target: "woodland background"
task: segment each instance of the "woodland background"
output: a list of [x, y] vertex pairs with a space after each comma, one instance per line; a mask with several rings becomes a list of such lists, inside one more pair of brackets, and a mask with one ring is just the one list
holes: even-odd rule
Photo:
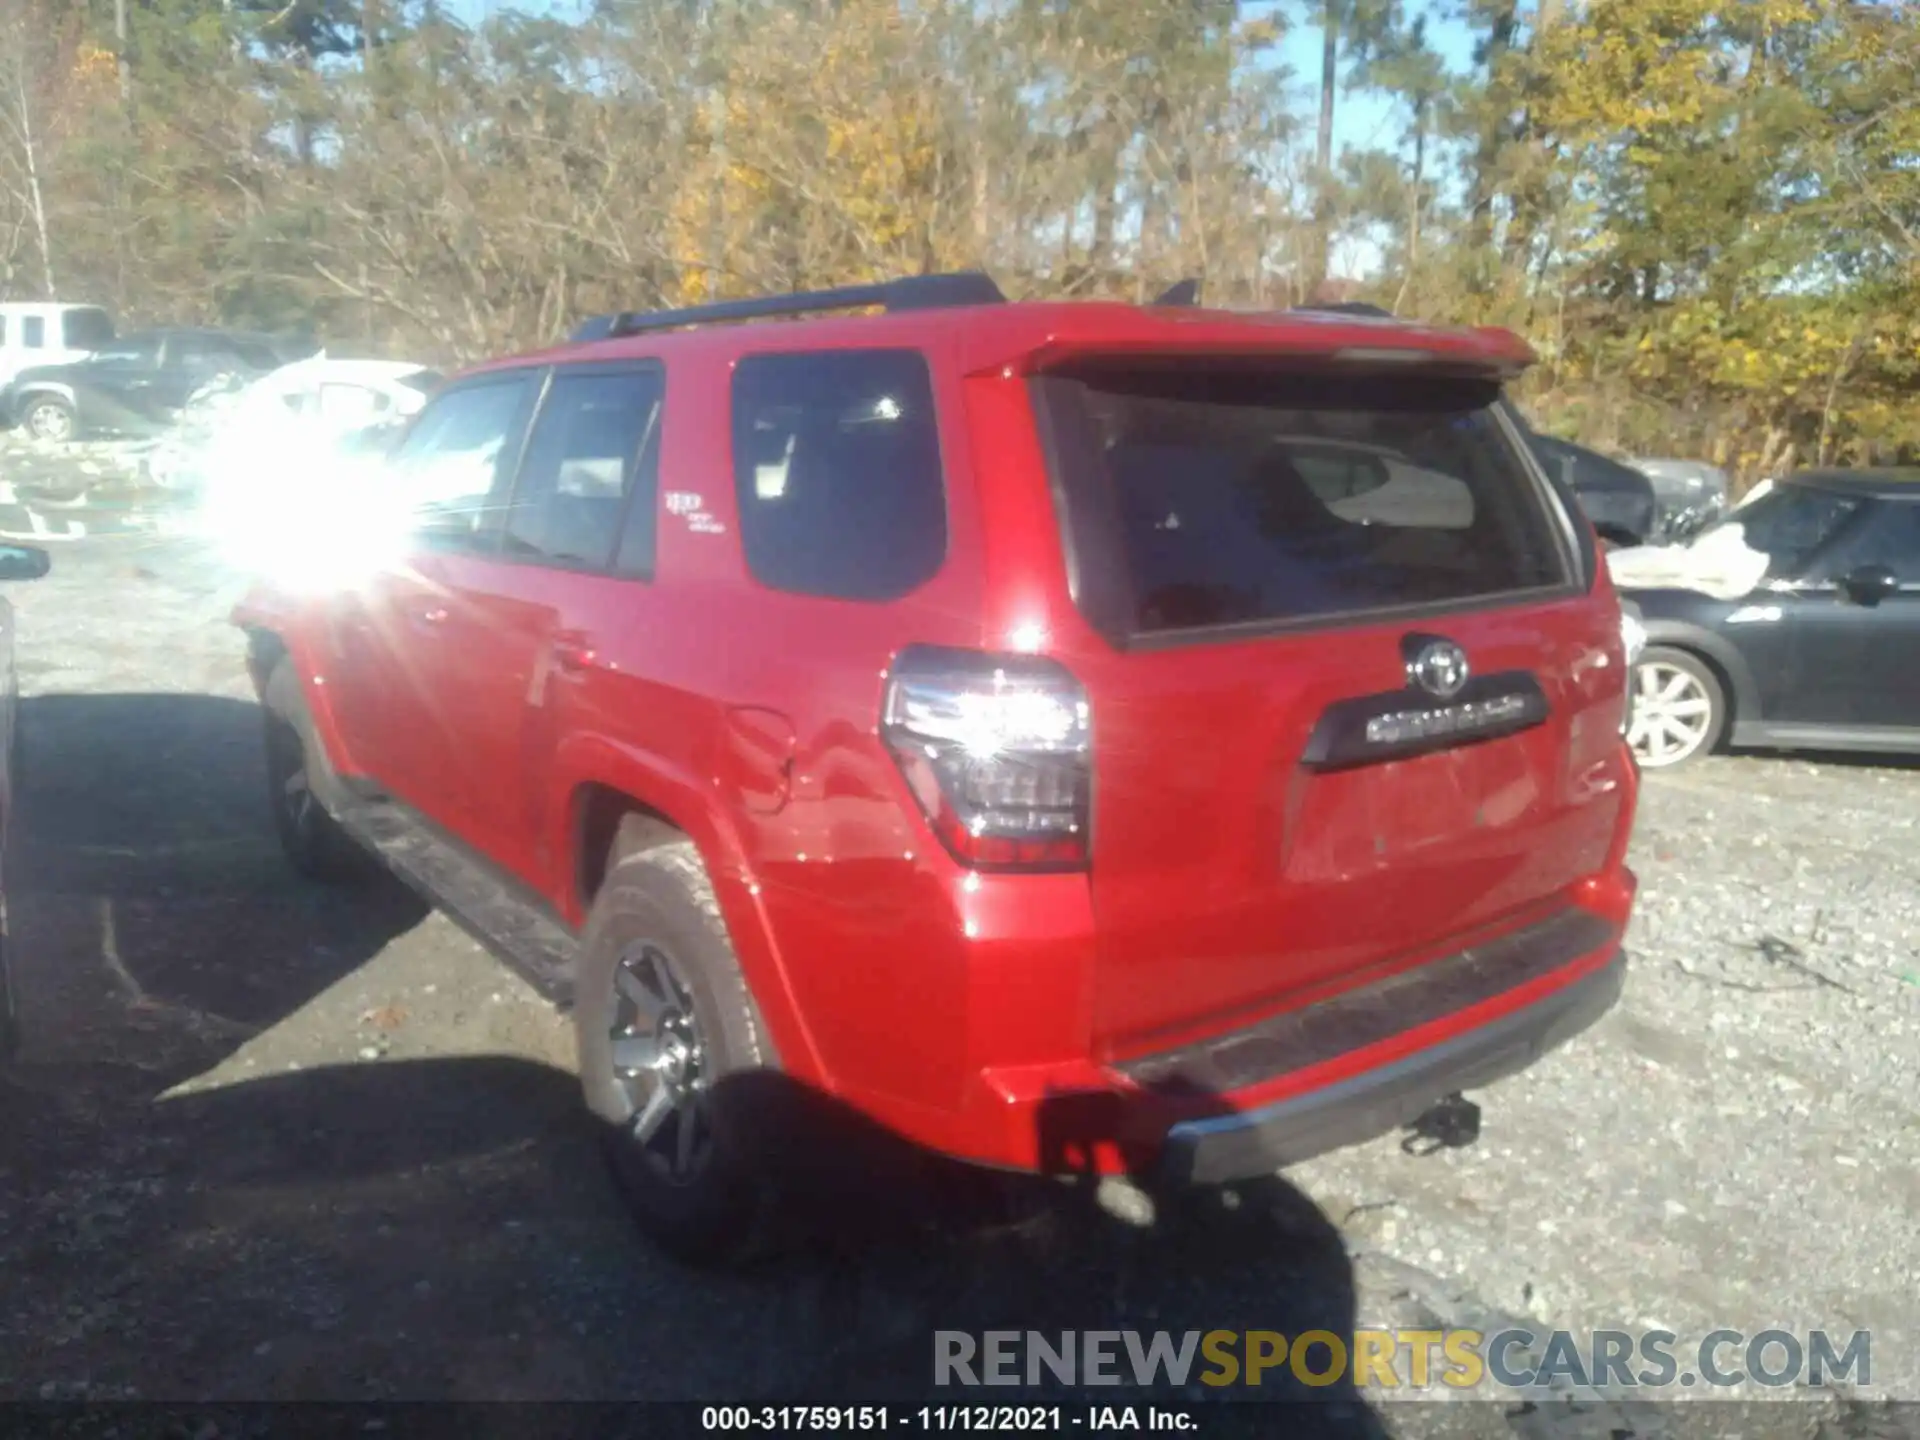
[[[1276, 307], [1312, 298], [1368, 298], [1419, 319], [1510, 324], [1542, 353], [1522, 399], [1540, 425], [1609, 450], [1713, 459], [1747, 482], [1792, 464], [1920, 461], [1920, 3], [1789, 0], [633, 0], [460, 23], [435, 0], [0, 0], [0, 294], [106, 303], [122, 324], [195, 321], [313, 332], [337, 347], [447, 364], [554, 340], [584, 314], [953, 268], [987, 268], [1010, 294], [1147, 297], [1179, 278], [1200, 277], [1209, 303]], [[1377, 148], [1334, 152], [1335, 114], [1361, 90], [1391, 97], [1399, 133]], [[1290, 73], [1275, 52], [1290, 27], [1313, 31], [1318, 73]], [[1429, 38], [1441, 18], [1473, 32], [1470, 62], [1447, 64]]]

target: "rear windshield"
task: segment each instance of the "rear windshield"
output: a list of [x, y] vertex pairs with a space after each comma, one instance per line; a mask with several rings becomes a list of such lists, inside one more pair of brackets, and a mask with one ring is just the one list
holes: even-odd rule
[[1499, 386], [1473, 379], [1313, 373], [1205, 366], [1178, 371], [1104, 368], [1044, 380], [1037, 386], [1066, 508], [1077, 596], [1103, 628], [1151, 633], [1253, 623], [1324, 619], [1413, 606], [1448, 605], [1560, 585], [1569, 575], [1547, 495], [1526, 469], [1492, 412]]

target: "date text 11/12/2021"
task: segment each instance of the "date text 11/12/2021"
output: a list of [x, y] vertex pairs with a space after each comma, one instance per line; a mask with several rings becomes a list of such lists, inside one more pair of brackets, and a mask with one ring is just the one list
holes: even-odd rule
[[928, 1406], [838, 1405], [703, 1406], [700, 1428], [705, 1431], [767, 1432], [790, 1431], [862, 1431], [973, 1432], [977, 1433], [1142, 1431], [1183, 1432], [1199, 1429], [1195, 1416], [1183, 1410], [1159, 1406], [1131, 1405], [1070, 1406], [953, 1404]]

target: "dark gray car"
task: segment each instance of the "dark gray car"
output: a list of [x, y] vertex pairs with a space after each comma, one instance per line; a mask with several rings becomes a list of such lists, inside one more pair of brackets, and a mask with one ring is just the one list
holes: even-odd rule
[[1737, 525], [1744, 545], [1765, 558], [1765, 572], [1751, 593], [1727, 599], [1681, 588], [1631, 589], [1648, 643], [1636, 673], [1631, 737], [1643, 766], [1662, 767], [1688, 762], [1724, 741], [1743, 746], [1920, 754], [1920, 559], [1920, 471], [1801, 472], [1726, 516], [1692, 544], [1711, 543], [1716, 530]]

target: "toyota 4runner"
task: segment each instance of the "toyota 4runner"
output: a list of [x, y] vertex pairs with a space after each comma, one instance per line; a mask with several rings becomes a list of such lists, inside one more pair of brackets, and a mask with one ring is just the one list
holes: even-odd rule
[[398, 440], [379, 477], [388, 505], [357, 512], [367, 563], [325, 584], [261, 583], [237, 611], [264, 706], [274, 815], [291, 862], [314, 876], [345, 876], [374, 853], [573, 1010], [582, 1085], [642, 1224], [685, 1256], [732, 1254], [771, 1194], [755, 1128], [753, 1076], [802, 1090], [922, 1147], [997, 1168], [1145, 1174], [1178, 1184], [1242, 1179], [1414, 1123], [1437, 1103], [1516, 1071], [1597, 1019], [1619, 994], [1634, 880], [1624, 863], [1638, 783], [1621, 731], [1627, 681], [1621, 610], [1571, 495], [1538, 465], [1498, 400], [1532, 355], [1516, 336], [1323, 313], [1229, 313], [1180, 304], [1007, 303], [985, 276], [957, 275], [591, 321], [560, 348], [485, 364], [449, 382]]

